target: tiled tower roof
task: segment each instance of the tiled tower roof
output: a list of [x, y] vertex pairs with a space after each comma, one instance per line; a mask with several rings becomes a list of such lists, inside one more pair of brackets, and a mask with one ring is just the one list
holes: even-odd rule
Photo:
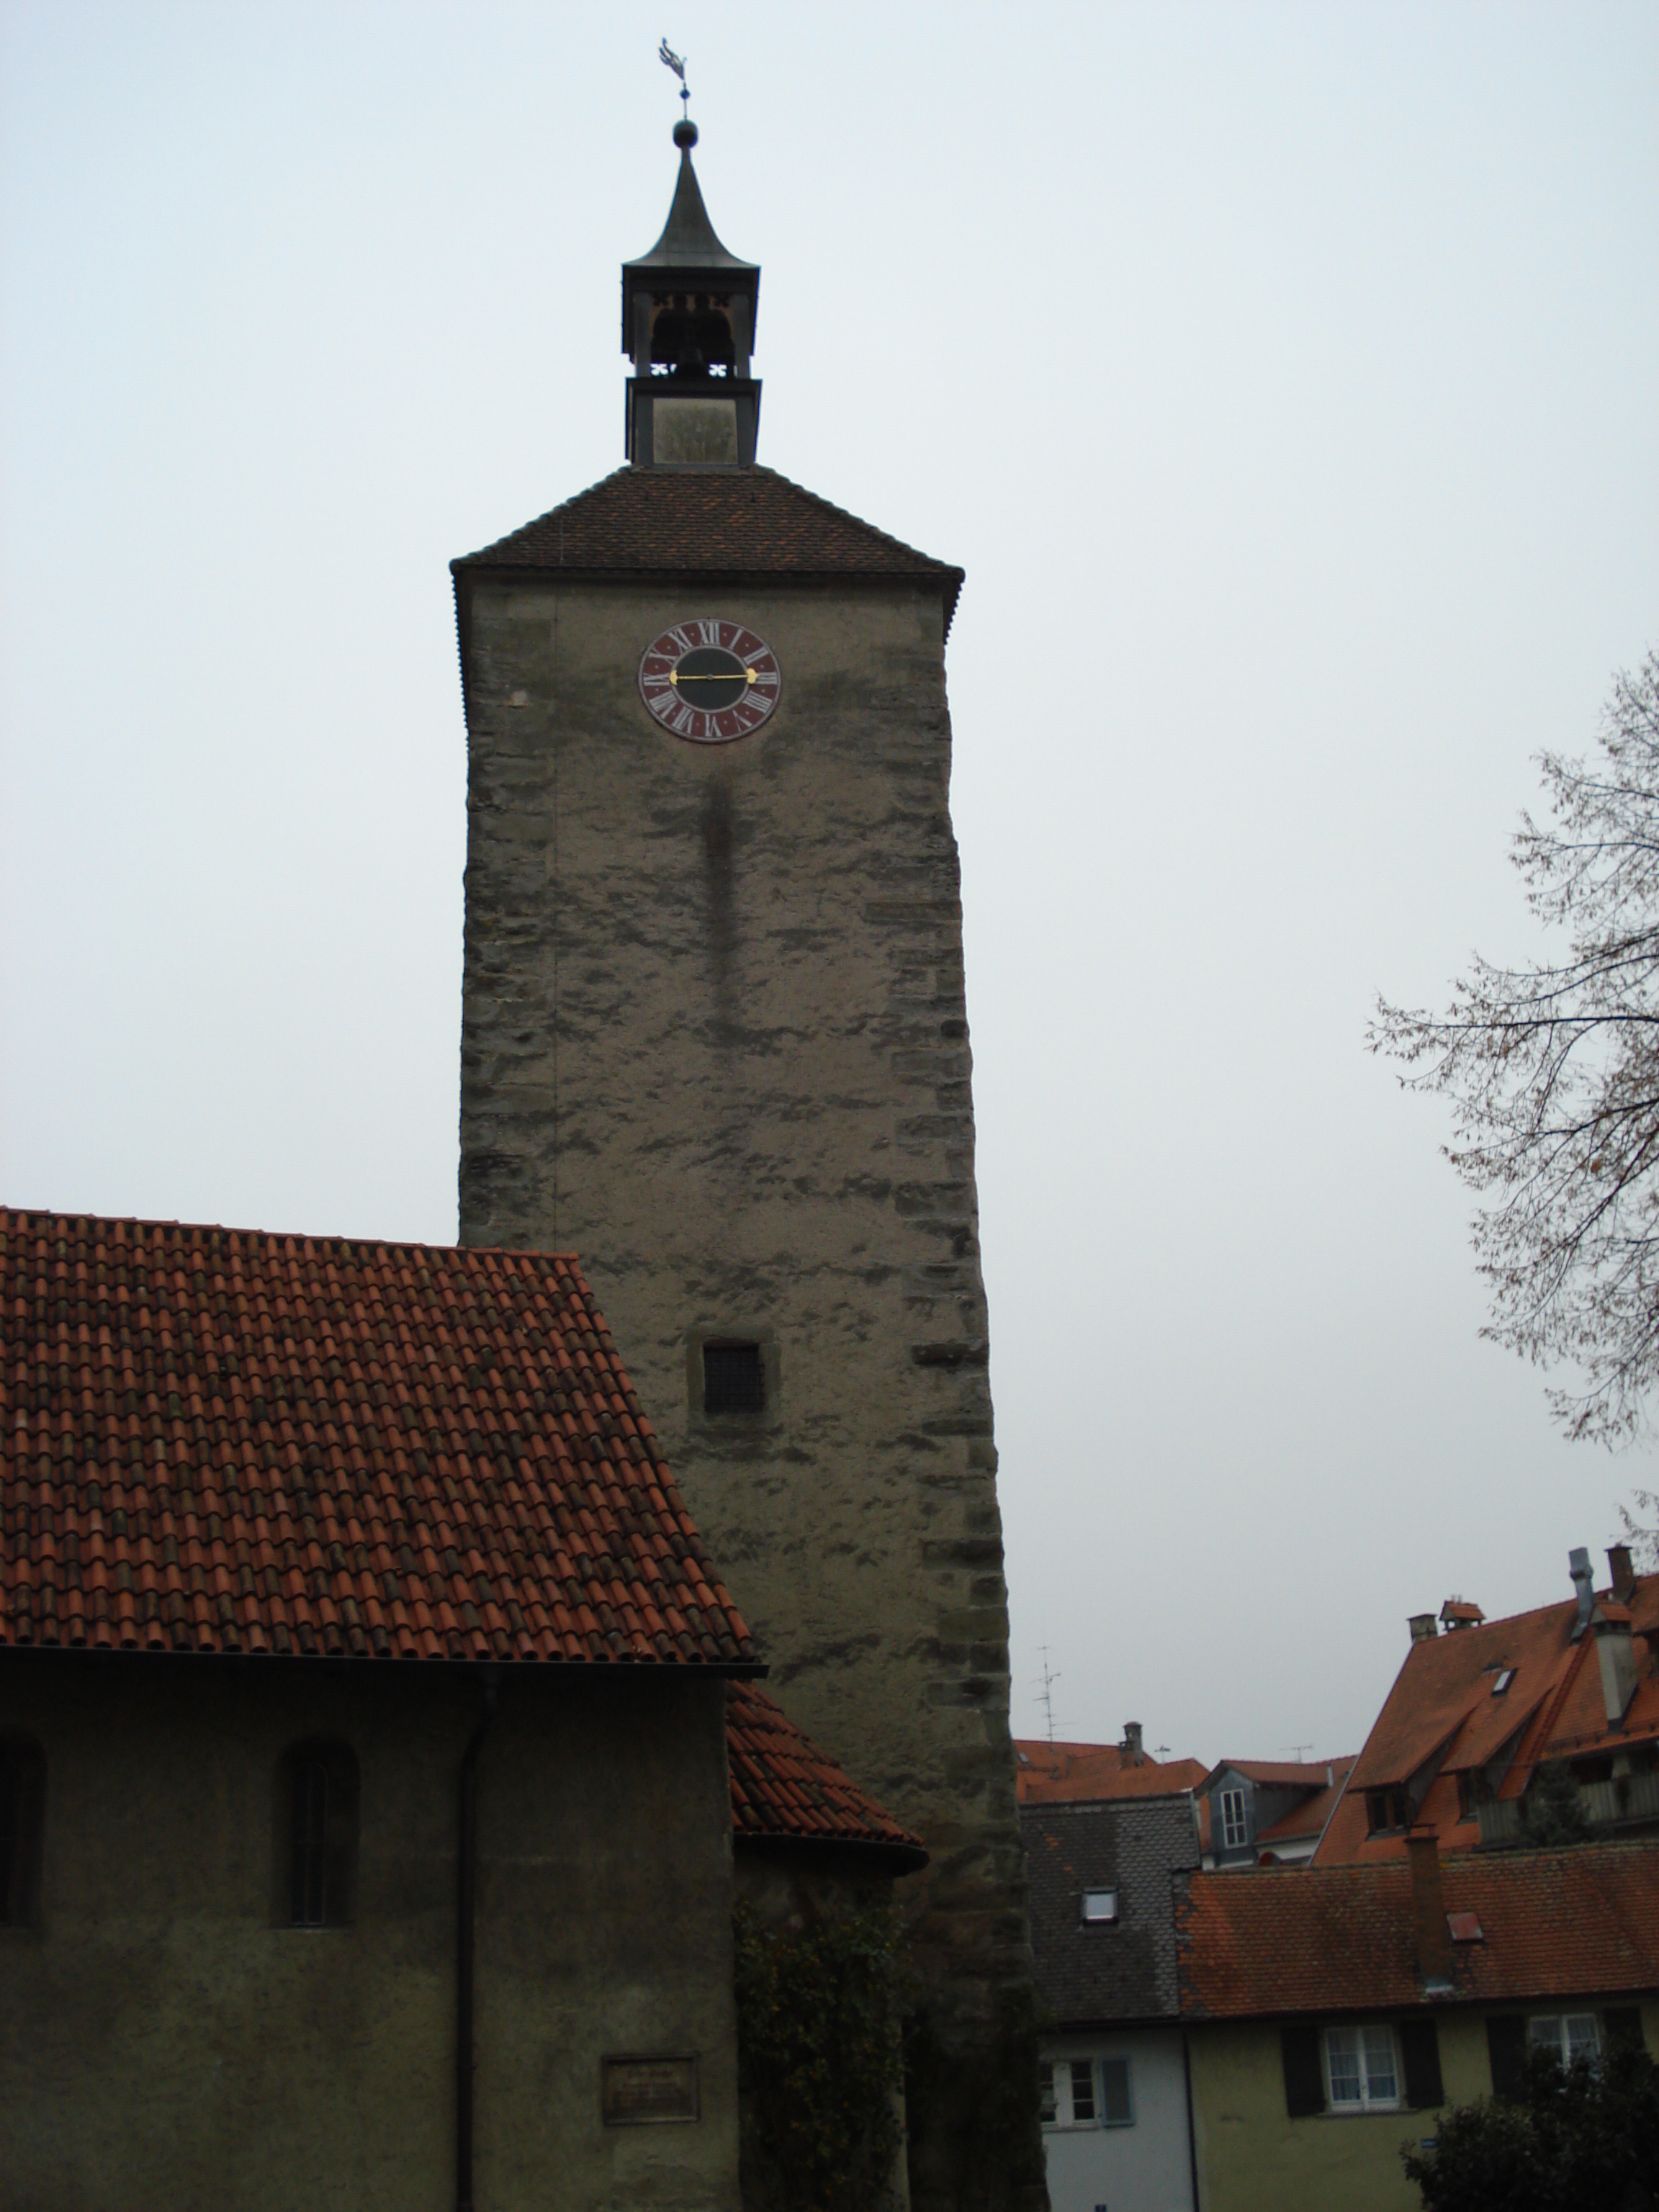
[[451, 563], [455, 573], [493, 569], [561, 570], [586, 574], [828, 577], [937, 578], [945, 594], [947, 631], [964, 573], [906, 545], [768, 468], [756, 467], [623, 468], [490, 545]]

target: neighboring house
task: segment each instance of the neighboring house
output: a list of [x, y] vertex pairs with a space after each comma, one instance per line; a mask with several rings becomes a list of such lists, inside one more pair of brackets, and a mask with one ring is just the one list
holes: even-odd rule
[[1201, 1761], [1188, 1759], [1160, 1761], [1144, 1752], [1140, 1723], [1126, 1723], [1124, 1740], [1117, 1746], [1030, 1740], [1016, 1740], [1018, 1796], [1021, 1805], [1050, 1802], [1097, 1802], [1141, 1796], [1162, 1796], [1197, 1788], [1206, 1772]]
[[1171, 1876], [1199, 1863], [1190, 1797], [1183, 1793], [1094, 1803], [1027, 1805], [1019, 1816], [1027, 1858], [1036, 1979], [1046, 2016], [1042, 2048], [1044, 2143], [1051, 2212], [1096, 2212], [1102, 2204], [1183, 2212], [1192, 2207], [1193, 2142], [1179, 2010]]
[[734, 1880], [763, 1887], [780, 1856], [823, 1880], [853, 1860], [868, 1881], [921, 1863], [920, 1848], [745, 1682], [758, 1663], [573, 1260], [0, 1212], [0, 2199], [21, 2205], [349, 2203], [369, 2209], [524, 2201], [559, 2208], [640, 2200], [672, 2166], [680, 2195], [718, 2212], [738, 2204], [738, 2098], [730, 1947]]
[[1521, 1806], [1540, 1767], [1559, 1759], [1569, 1763], [1587, 1819], [1606, 1835], [1659, 1828], [1659, 1575], [1637, 1576], [1626, 1546], [1608, 1550], [1609, 1587], [1597, 1594], [1587, 1550], [1571, 1553], [1572, 1598], [1525, 1613], [1489, 1622], [1469, 1601], [1449, 1600], [1441, 1613], [1442, 1634], [1431, 1613], [1413, 1617], [1411, 1646], [1316, 1850], [1316, 1865], [1402, 1858], [1412, 1825], [1431, 1826], [1444, 1851], [1504, 1844], [1518, 1839]]
[[1309, 1863], [1341, 1796], [1355, 1754], [1327, 1762], [1223, 1761], [1204, 1776], [1197, 1789], [1202, 1810], [1206, 1867], [1231, 1868]]
[[1418, 2193], [1402, 2173], [1400, 2146], [1432, 2141], [1442, 2106], [1517, 2092], [1528, 2041], [1571, 2057], [1628, 2038], [1659, 2055], [1659, 1850], [1639, 1843], [1441, 1860], [1431, 1830], [1413, 1833], [1408, 1862], [1261, 1871], [1243, 1879], [1203, 1872], [1176, 1878], [1181, 2008], [1189, 2045], [1200, 2201], [1205, 2212], [1418, 2212]]

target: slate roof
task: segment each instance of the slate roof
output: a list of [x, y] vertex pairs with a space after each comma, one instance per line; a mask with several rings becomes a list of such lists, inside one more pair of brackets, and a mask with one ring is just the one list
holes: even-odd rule
[[[1086, 1805], [1026, 1805], [1018, 1816], [1027, 1857], [1030, 1918], [1036, 1984], [1044, 2004], [1058, 2026], [1073, 2028], [1122, 2021], [1176, 2017], [1179, 2003], [1170, 1875], [1199, 1864], [1190, 1798], [1184, 1794]], [[1081, 1919], [1082, 1893], [1097, 1887], [1118, 1890], [1119, 1920], [1085, 1925]]]
[[0, 1644], [158, 1651], [756, 1668], [751, 1640], [706, 1553], [574, 1258], [0, 1211]]
[[492, 570], [561, 571], [580, 575], [836, 578], [852, 576], [936, 579], [945, 595], [947, 633], [964, 573], [906, 545], [769, 469], [758, 466], [659, 469], [627, 466], [481, 550], [451, 562], [459, 585], [469, 572]]
[[734, 1835], [739, 1839], [832, 1843], [877, 1849], [890, 1858], [894, 1872], [906, 1872], [927, 1864], [927, 1853], [919, 1837], [907, 1831], [796, 1727], [773, 1698], [751, 1682], [732, 1681], [727, 1697], [727, 1735]]
[[[1182, 2014], [1192, 2020], [1382, 2011], [1421, 2004], [1409, 1867], [1396, 1863], [1182, 1875], [1175, 1883]], [[1450, 2002], [1487, 2002], [1659, 1991], [1659, 1847], [1633, 1843], [1443, 1859], [1440, 1873], [1447, 1915], [1474, 1914], [1481, 1940], [1455, 1942]]]
[[[1579, 1610], [1576, 1596], [1515, 1616], [1480, 1622], [1412, 1643], [1315, 1857], [1318, 1864], [1401, 1858], [1407, 1848], [1401, 1834], [1368, 1835], [1365, 1790], [1401, 1785], [1432, 1762], [1439, 1762], [1417, 1816], [1437, 1828], [1443, 1850], [1470, 1849], [1480, 1840], [1477, 1823], [1460, 1815], [1456, 1777], [1492, 1763], [1509, 1746], [1511, 1760], [1498, 1791], [1504, 1798], [1522, 1795], [1539, 1763], [1659, 1740], [1659, 1676], [1653, 1655], [1659, 1647], [1659, 1574], [1637, 1577], [1631, 1607], [1641, 1679], [1618, 1730], [1609, 1730], [1593, 1632], [1572, 1640]], [[1504, 1669], [1514, 1677], [1500, 1694], [1494, 1688]], [[1611, 1602], [1611, 1590], [1599, 1594], [1602, 1610]]]

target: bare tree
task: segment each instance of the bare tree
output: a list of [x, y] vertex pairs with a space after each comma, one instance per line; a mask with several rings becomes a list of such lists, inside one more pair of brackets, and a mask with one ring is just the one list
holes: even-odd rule
[[1550, 818], [1541, 826], [1524, 814], [1512, 854], [1536, 919], [1567, 939], [1560, 963], [1498, 968], [1477, 957], [1442, 1017], [1380, 1001], [1368, 1042], [1413, 1070], [1401, 1082], [1452, 1101], [1455, 1134], [1446, 1155], [1468, 1186], [1486, 1200], [1472, 1222], [1473, 1241], [1492, 1297], [1486, 1335], [1540, 1363], [1572, 1362], [1584, 1380], [1582, 1391], [1550, 1390], [1551, 1407], [1571, 1437], [1619, 1443], [1646, 1425], [1644, 1408], [1659, 1375], [1659, 655], [1649, 654], [1638, 672], [1617, 678], [1591, 757], [1540, 757]]

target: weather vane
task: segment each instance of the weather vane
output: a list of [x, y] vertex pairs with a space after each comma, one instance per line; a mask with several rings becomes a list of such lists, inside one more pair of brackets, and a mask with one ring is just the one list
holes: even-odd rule
[[684, 58], [675, 53], [665, 37], [660, 43], [659, 55], [660, 61], [674, 73], [680, 82], [684, 118], [689, 119], [689, 89], [686, 83], [686, 63]]

